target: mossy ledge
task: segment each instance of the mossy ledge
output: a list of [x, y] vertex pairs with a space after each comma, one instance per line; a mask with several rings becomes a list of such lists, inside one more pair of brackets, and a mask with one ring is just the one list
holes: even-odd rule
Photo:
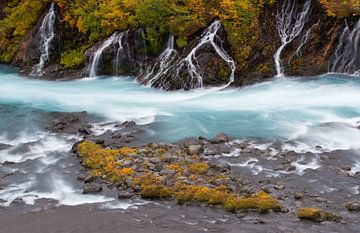
[[330, 212], [324, 211], [318, 208], [304, 207], [306, 208], [300, 208], [297, 213], [298, 218], [304, 220], [308, 220], [316, 222], [330, 221], [339, 222], [343, 219], [342, 217], [334, 213]]
[[[262, 191], [251, 194], [247, 194], [233, 191], [228, 187], [229, 183], [229, 178], [228, 173], [219, 171], [215, 172], [210, 167], [207, 161], [202, 161], [198, 155], [187, 150], [180, 150], [177, 157], [168, 157], [167, 148], [154, 148], [151, 143], [146, 147], [154, 153], [145, 155], [150, 157], [151, 163], [141, 157], [143, 148], [132, 148], [124, 147], [116, 150], [106, 149], [101, 146], [88, 141], [83, 141], [77, 145], [77, 152], [82, 161], [82, 165], [90, 169], [93, 177], [107, 180], [121, 189], [129, 189], [140, 194], [143, 198], [152, 199], [170, 199], [175, 200], [180, 204], [190, 203], [197, 204], [206, 204], [212, 206], [222, 206], [227, 210], [231, 212], [244, 211], [257, 211], [262, 213], [266, 213], [270, 211], [281, 211], [281, 204], [267, 193]], [[157, 168], [150, 168], [154, 163]]]

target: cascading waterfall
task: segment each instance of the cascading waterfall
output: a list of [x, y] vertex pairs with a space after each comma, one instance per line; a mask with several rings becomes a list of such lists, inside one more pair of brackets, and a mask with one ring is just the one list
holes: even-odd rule
[[346, 21], [345, 23], [346, 25], [339, 39], [339, 43], [332, 58], [330, 62], [330, 70], [331, 72], [351, 74], [356, 75], [360, 75], [360, 56], [359, 52], [360, 40], [360, 19], [351, 31]]
[[[147, 80], [151, 77], [153, 77], [147, 83], [151, 86], [158, 81], [161, 76], [162, 75], [166, 74], [171, 66], [172, 63], [175, 59], [177, 54], [178, 54], [176, 50], [175, 49], [175, 40], [174, 36], [170, 36], [169, 40], [168, 40], [166, 49], [164, 50], [158, 58], [151, 70], [145, 77], [144, 79]], [[158, 70], [154, 75], [155, 69], [159, 69]]]
[[43, 70], [45, 65], [47, 61], [49, 61], [51, 43], [55, 36], [54, 28], [56, 16], [55, 9], [55, 5], [53, 2], [50, 7], [48, 12], [44, 18], [41, 26], [39, 30], [40, 36], [41, 37], [40, 44], [40, 50], [41, 54], [40, 59], [38, 64], [34, 66], [31, 75], [36, 76], [40, 76], [43, 74]]
[[307, 22], [311, 7], [311, 0], [306, 1], [301, 12], [298, 12], [296, 8], [296, 0], [284, 0], [283, 4], [279, 7], [276, 18], [277, 24], [276, 22], [276, 27], [281, 40], [281, 45], [277, 51], [274, 56], [277, 73], [277, 76], [280, 77], [284, 76], [284, 70], [281, 59], [281, 54], [285, 47], [301, 34], [305, 24]]
[[124, 51], [123, 40], [124, 35], [128, 33], [128, 31], [124, 32], [126, 33], [120, 33], [120, 35], [118, 37], [118, 48], [116, 54], [115, 65], [115, 69], [116, 75], [119, 75], [120, 59], [120, 57], [123, 51]]
[[98, 67], [102, 58], [102, 55], [105, 50], [106, 49], [112, 45], [117, 44], [118, 44], [117, 56], [116, 61], [116, 72], [118, 72], [119, 62], [119, 57], [121, 52], [123, 48], [122, 43], [122, 39], [125, 33], [124, 32], [118, 33], [120, 32], [115, 32], [114, 34], [102, 43], [99, 47], [91, 56], [90, 60], [89, 77], [96, 77], [97, 75]]
[[[200, 41], [195, 48], [193, 48], [191, 52], [183, 59], [179, 63], [176, 69], [176, 76], [180, 78], [180, 72], [185, 69], [187, 72], [192, 82], [195, 81], [195, 83], [192, 88], [203, 88], [203, 72], [199, 64], [196, 56], [199, 49], [205, 45], [210, 44], [215, 50], [218, 55], [230, 66], [231, 72], [230, 79], [227, 86], [231, 84], [234, 80], [236, 67], [234, 61], [228, 54], [223, 47], [220, 38], [217, 34], [221, 26], [221, 22], [217, 20], [212, 23], [204, 32]], [[220, 45], [216, 42], [220, 41]]]

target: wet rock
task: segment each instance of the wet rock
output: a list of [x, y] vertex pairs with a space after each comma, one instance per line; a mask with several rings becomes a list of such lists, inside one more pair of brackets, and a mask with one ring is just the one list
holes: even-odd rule
[[92, 182], [93, 180], [93, 176], [92, 178], [91, 174], [90, 174], [82, 173], [84, 174], [80, 174], [77, 178], [78, 180], [83, 181], [86, 183]]
[[3, 150], [7, 149], [11, 147], [11, 145], [0, 143], [0, 151]]
[[25, 203], [23, 199], [21, 198], [18, 198], [14, 199], [11, 203], [11, 205], [24, 205]]
[[297, 200], [303, 199], [305, 195], [305, 193], [301, 191], [298, 191], [294, 193], [294, 198]]
[[78, 129], [79, 133], [86, 135], [90, 135], [91, 133], [91, 132], [88, 128], [82, 127], [84, 128], [80, 128], [79, 131]]
[[134, 194], [132, 192], [126, 191], [119, 191], [118, 194], [118, 199], [122, 200], [123, 199], [127, 199], [131, 198]]
[[202, 146], [200, 145], [191, 145], [190, 147], [189, 145], [189, 150], [191, 154], [199, 154], [200, 150], [201, 152]]
[[211, 160], [209, 163], [209, 165], [210, 167], [222, 172], [226, 171], [230, 169], [230, 164], [229, 166], [228, 162], [221, 160]]
[[83, 194], [89, 194], [98, 193], [102, 191], [102, 186], [100, 184], [94, 183], [88, 183], [90, 184], [86, 184], [83, 189]]
[[8, 166], [13, 165], [16, 163], [14, 162], [8, 161], [4, 161], [2, 165], [4, 166]]
[[356, 212], [360, 212], [360, 204], [356, 202], [349, 202], [345, 204], [345, 208], [350, 211]]
[[184, 140], [183, 144], [185, 147], [189, 147], [193, 145], [199, 145], [200, 143], [199, 139], [193, 138], [188, 138]]
[[229, 139], [227, 135], [223, 132], [222, 132], [218, 134], [217, 134], [215, 138], [211, 140], [211, 143], [216, 144], [224, 143], [229, 141]]
[[127, 121], [123, 122], [120, 126], [120, 127], [131, 128], [136, 126], [136, 123], [133, 121]]
[[281, 183], [276, 183], [274, 186], [275, 189], [278, 190], [284, 190], [285, 189], [285, 185]]

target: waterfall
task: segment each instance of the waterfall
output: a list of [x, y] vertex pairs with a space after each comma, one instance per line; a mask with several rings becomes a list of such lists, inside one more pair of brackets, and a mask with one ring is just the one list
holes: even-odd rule
[[118, 48], [116, 54], [115, 65], [115, 69], [116, 75], [119, 75], [120, 60], [120, 55], [121, 57], [123, 50], [124, 52], [123, 39], [124, 35], [128, 33], [128, 31], [124, 32], [126, 33], [120, 33], [118, 36], [118, 42], [117, 40]]
[[[235, 73], [236, 68], [234, 60], [230, 57], [222, 46], [222, 42], [220, 38], [217, 34], [221, 26], [221, 22], [217, 20], [212, 23], [203, 33], [200, 41], [195, 48], [193, 48], [191, 52], [183, 59], [179, 63], [176, 70], [176, 76], [180, 77], [181, 70], [185, 69], [190, 77], [191, 81], [195, 81], [195, 85], [192, 86], [192, 88], [203, 88], [203, 72], [199, 64], [196, 56], [198, 51], [205, 45], [211, 45], [219, 56], [228, 64], [231, 70], [230, 78], [228, 84], [229, 85], [234, 81]], [[216, 42], [220, 42], [219, 44]]]
[[[170, 36], [167, 45], [166, 49], [162, 52], [158, 58], [148, 74], [146, 75], [144, 79], [146, 80], [152, 77], [148, 82], [151, 87], [155, 82], [157, 82], [161, 76], [162, 75], [166, 74], [169, 69], [177, 54], [177, 52], [175, 49], [175, 40], [174, 36]], [[154, 74], [156, 67], [158, 70], [154, 76]]]
[[283, 4], [278, 9], [276, 19], [276, 27], [281, 40], [281, 45], [277, 51], [274, 56], [277, 73], [277, 76], [284, 76], [284, 68], [282, 67], [281, 54], [285, 47], [289, 44], [296, 38], [300, 35], [308, 18], [310, 12], [311, 6], [311, 0], [306, 1], [301, 12], [296, 9], [296, 0], [284, 0]]
[[102, 42], [97, 50], [91, 55], [90, 60], [89, 77], [96, 77], [97, 75], [98, 67], [102, 58], [102, 55], [105, 49], [106, 49], [112, 45], [117, 44], [118, 46], [116, 62], [116, 72], [118, 72], [119, 62], [119, 57], [123, 48], [122, 43], [122, 39], [125, 33], [124, 32], [120, 33], [119, 32], [115, 32], [115, 33], [103, 42]]
[[52, 3], [47, 13], [42, 22], [42, 24], [39, 30], [40, 36], [40, 50], [41, 54], [40, 59], [38, 64], [34, 66], [31, 75], [37, 76], [41, 76], [43, 74], [43, 70], [45, 65], [47, 61], [49, 61], [51, 43], [55, 36], [54, 29], [55, 21], [56, 17], [55, 10], [55, 5], [56, 4]]
[[339, 39], [339, 43], [332, 58], [330, 62], [330, 71], [338, 73], [345, 73], [349, 74], [360, 75], [360, 56], [359, 52], [360, 40], [360, 19], [351, 31], [346, 21], [345, 22], [346, 25]]

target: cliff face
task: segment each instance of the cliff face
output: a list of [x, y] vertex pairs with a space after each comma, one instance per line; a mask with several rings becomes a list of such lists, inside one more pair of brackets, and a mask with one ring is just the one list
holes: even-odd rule
[[[145, 29], [122, 31], [115, 32], [121, 37], [111, 42], [106, 38], [93, 45], [84, 34], [77, 32], [65, 22], [62, 10], [56, 9], [55, 36], [51, 42], [50, 59], [41, 78], [51, 79], [74, 78], [88, 76], [92, 67], [96, 66], [96, 75], [127, 75], [136, 76], [139, 82], [167, 90], [180, 89], [188, 89], [205, 86], [218, 86], [228, 84], [234, 79], [231, 85], [240, 86], [251, 84], [277, 75], [274, 59], [274, 55], [282, 44], [278, 31], [279, 25], [279, 11], [289, 9], [290, 0], [281, 0], [276, 3], [265, 4], [254, 22], [250, 22], [253, 28], [237, 46], [233, 41], [234, 33], [229, 31], [229, 25], [227, 21], [217, 21], [213, 19], [206, 28], [199, 30], [188, 36], [186, 46], [179, 46], [179, 37], [175, 35], [175, 43], [170, 41], [166, 44], [167, 38], [161, 38], [162, 49], [155, 51], [151, 48], [150, 31]], [[313, 1], [299, 33], [284, 48], [280, 55], [281, 64], [285, 75], [308, 76], [321, 74], [328, 71], [329, 61], [334, 53], [345, 25], [345, 20], [330, 16], [321, 4]], [[40, 40], [39, 29], [46, 14], [45, 10], [37, 23], [22, 39], [17, 54], [12, 60], [12, 64], [21, 67], [24, 73], [30, 73], [33, 66], [39, 62], [40, 52]], [[298, 17], [305, 8], [306, 1], [294, 1], [294, 18]], [[358, 16], [350, 16], [345, 19], [350, 28], [354, 27], [358, 20]], [[66, 59], [79, 61], [76, 66], [66, 66]], [[101, 54], [96, 58], [96, 53], [102, 50]], [[298, 26], [294, 25], [287, 26], [293, 28]], [[49, 8], [48, 4], [45, 9]], [[71, 52], [67, 52], [71, 48]]]

